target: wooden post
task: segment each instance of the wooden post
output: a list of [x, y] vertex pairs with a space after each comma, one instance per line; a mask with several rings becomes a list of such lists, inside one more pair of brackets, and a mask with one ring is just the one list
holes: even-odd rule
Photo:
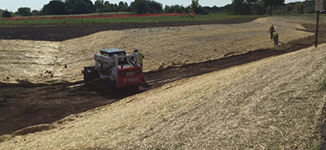
[[315, 11], [317, 11], [317, 21], [316, 26], [315, 41], [315, 48], [317, 48], [318, 42], [318, 34], [319, 20], [319, 15], [321, 10], [323, 10], [323, 0], [315, 0]]
[[316, 27], [315, 40], [315, 48], [317, 48], [318, 42], [318, 35], [319, 21], [319, 17], [320, 11], [317, 11], [317, 20]]

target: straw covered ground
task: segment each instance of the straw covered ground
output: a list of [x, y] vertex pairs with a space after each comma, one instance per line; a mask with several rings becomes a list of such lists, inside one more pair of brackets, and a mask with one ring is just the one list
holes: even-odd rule
[[[51, 124], [35, 126], [16, 132], [16, 136], [2, 136], [3, 139], [8, 139], [0, 144], [0, 149], [252, 149], [305, 149], [318, 141], [319, 137], [318, 128], [321, 122], [322, 109], [325, 102], [325, 93], [319, 90], [318, 82], [325, 74], [326, 44], [317, 49], [310, 48], [280, 56], [264, 59], [256, 62], [174, 82], [153, 90], [125, 98], [116, 103], [78, 114], [69, 116], [61, 120]], [[34, 130], [41, 131], [20, 136]]]
[[[324, 117], [323, 108], [326, 101], [326, 92], [321, 89], [321, 83], [326, 81], [326, 45], [321, 45], [317, 48], [311, 47], [282, 55], [266, 58], [258, 61], [236, 66], [213, 72], [172, 82], [150, 90], [123, 98], [116, 102], [108, 105], [104, 105], [78, 114], [72, 114], [52, 123], [42, 124], [27, 127], [16, 131], [10, 134], [0, 136], [0, 149], [155, 149], [310, 149], [321, 143], [320, 127]], [[178, 66], [190, 63], [201, 62], [246, 53], [250, 51], [272, 47], [272, 43], [267, 32], [270, 24], [274, 24], [280, 35], [281, 42], [285, 43], [300, 38], [306, 37], [313, 34], [295, 29], [305, 30], [296, 20], [271, 18], [262, 18], [248, 23], [225, 25], [220, 24], [183, 27], [168, 27], [137, 29], [131, 29], [119, 31], [106, 31], [83, 37], [60, 42], [50, 42], [15, 40], [1, 40], [0, 50], [2, 57], [11, 56], [5, 59], [1, 59], [1, 68], [7, 70], [0, 76], [11, 78], [1, 81], [6, 83], [31, 82], [35, 83], [71, 81], [77, 81], [81, 79], [80, 71], [83, 66], [92, 64], [92, 56], [98, 49], [112, 47], [121, 48], [131, 52], [136, 48], [141, 50], [145, 56], [145, 71], [157, 70], [159, 67]], [[79, 98], [86, 97], [92, 99], [92, 93], [85, 93]], [[106, 97], [97, 98], [93, 101], [100, 101]], [[38, 73], [27, 72], [32, 68]], [[75, 96], [79, 96], [72, 91], [66, 90]], [[2, 65], [5, 61], [10, 67]], [[46, 96], [46, 92], [38, 95]]]
[[59, 42], [19, 40], [0, 40], [0, 52], [2, 59], [0, 59], [0, 68], [4, 71], [0, 72], [1, 82], [8, 83], [26, 83], [30, 82], [35, 83], [49, 83], [66, 81], [71, 82], [82, 80], [81, 71], [85, 66], [94, 65], [93, 57], [100, 49], [113, 48], [125, 49], [128, 53], [132, 53], [134, 49], [139, 49], [145, 56], [144, 65], [144, 72], [149, 71], [168, 66], [176, 66], [199, 62], [203, 62], [232, 55], [240, 54], [259, 49], [269, 48], [273, 47], [273, 42], [269, 38], [267, 31], [272, 23], [280, 35], [280, 41], [284, 43], [313, 34], [297, 30], [295, 29], [304, 29], [301, 25], [275, 18], [262, 18], [251, 22], [238, 24], [220, 24], [179, 27], [140, 28], [114, 31], [105, 31], [82, 37]]

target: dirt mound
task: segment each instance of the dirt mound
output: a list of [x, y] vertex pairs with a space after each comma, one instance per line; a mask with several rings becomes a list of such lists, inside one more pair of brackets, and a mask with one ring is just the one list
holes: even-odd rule
[[280, 35], [280, 39], [283, 44], [293, 40], [309, 36], [314, 34], [296, 30], [296, 27], [302, 28], [298, 25], [274, 18], [263, 18], [251, 22], [238, 24], [222, 24], [202, 25], [182, 27], [168, 27], [142, 28], [114, 31], [104, 31], [91, 35], [59, 42], [28, 41], [16, 40], [0, 40], [0, 53], [2, 53], [2, 58], [0, 61], [0, 68], [5, 71], [0, 73], [0, 82], [9, 83], [16, 83], [23, 80], [33, 83], [75, 82], [82, 80], [81, 70], [86, 66], [94, 64], [93, 57], [100, 49], [111, 48], [118, 48], [126, 50], [128, 53], [132, 53], [134, 49], [139, 49], [145, 55], [144, 64], [144, 72], [151, 71], [172, 66], [177, 66], [213, 60], [232, 55], [236, 55], [245, 53], [259, 49], [271, 48], [273, 45], [267, 32], [270, 23], [273, 23]]
[[[1, 40], [0, 50], [9, 65], [0, 66], [8, 71], [12, 69], [15, 74], [2, 76], [5, 83], [16, 82], [25, 83], [27, 87], [11, 86], [1, 88], [0, 107], [3, 114], [0, 119], [1, 125], [7, 128], [0, 128], [0, 132], [5, 133], [7, 129], [17, 130], [17, 136], [4, 135], [0, 137], [0, 149], [77, 149], [266, 149], [303, 149], [313, 147], [318, 141], [320, 136], [316, 133], [321, 122], [322, 108], [325, 102], [325, 92], [319, 90], [318, 84], [325, 74], [325, 45], [317, 49], [311, 48], [242, 65], [242, 64], [265, 57], [283, 53], [276, 51], [256, 51], [255, 47], [268, 48], [272, 45], [266, 30], [272, 22], [282, 37], [282, 43], [310, 35], [310, 33], [295, 30], [303, 27], [275, 18], [269, 18], [248, 23], [232, 25], [212, 25], [181, 27], [165, 27], [102, 32], [92, 35], [60, 42]], [[112, 95], [100, 95], [94, 92], [86, 92], [82, 87], [70, 88], [63, 84], [28, 88], [35, 83], [66, 81], [80, 81], [80, 71], [83, 66], [93, 64], [92, 56], [100, 48], [115, 47], [125, 49], [130, 52], [135, 48], [141, 49], [146, 56], [145, 63], [146, 75], [150, 83], [155, 83], [155, 89], [143, 92], [123, 92]], [[196, 75], [196, 71], [210, 72], [215, 69], [220, 71], [181, 80], [180, 79]], [[28, 123], [35, 124], [54, 122], [53, 124], [28, 127]], [[24, 68], [32, 63], [42, 66], [42, 62], [45, 68], [38, 67]], [[41, 70], [30, 77], [28, 70]], [[49, 49], [49, 53], [43, 52], [42, 49]], [[159, 68], [161, 72], [152, 71]], [[25, 67], [19, 63], [25, 62]], [[260, 53], [259, 57], [255, 53]]]
[[316, 133], [321, 122], [322, 109], [326, 99], [325, 92], [319, 90], [318, 83], [326, 73], [325, 62], [326, 58], [325, 45], [317, 49], [310, 48], [276, 57], [269, 58], [243, 65], [171, 83], [156, 89], [125, 98], [115, 103], [73, 116], [53, 124], [56, 128], [50, 130], [14, 137], [1, 143], [0, 148], [8, 148], [12, 149], [25, 148], [47, 149], [51, 148], [68, 149], [76, 148], [81, 149], [190, 149], [264, 149], [268, 148], [277, 149], [302, 149], [313, 147], [319, 139]]

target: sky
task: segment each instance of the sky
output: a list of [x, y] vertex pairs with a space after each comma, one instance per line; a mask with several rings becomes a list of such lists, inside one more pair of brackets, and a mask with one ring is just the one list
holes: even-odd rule
[[[45, 4], [47, 4], [52, 0], [0, 0], [0, 9], [15, 12], [21, 7], [28, 7], [32, 9], [30, 10], [41, 10]], [[199, 0], [199, 4], [202, 6], [209, 6], [211, 7], [215, 5], [219, 7], [224, 6], [231, 3], [233, 1], [231, 0]], [[178, 5], [189, 6], [191, 2], [191, 0], [154, 0], [164, 5]], [[135, 0], [103, 0], [106, 1], [110, 1], [108, 2], [117, 4], [121, 1], [126, 2], [129, 4]], [[285, 0], [285, 3], [288, 3], [298, 1], [304, 1], [302, 0]], [[94, 4], [95, 1], [96, 0], [92, 0]]]

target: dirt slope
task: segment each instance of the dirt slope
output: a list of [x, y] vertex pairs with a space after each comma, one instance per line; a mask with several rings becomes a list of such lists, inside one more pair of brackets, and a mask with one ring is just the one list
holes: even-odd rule
[[[319, 127], [321, 120], [322, 108], [325, 102], [325, 92], [318, 90], [318, 83], [325, 74], [325, 44], [317, 49], [310, 48], [276, 57], [269, 58], [248, 64], [234, 67], [211, 73], [174, 82], [161, 87], [119, 100], [122, 97], [108, 98], [99, 96], [95, 93], [88, 93], [78, 90], [47, 86], [39, 88], [40, 92], [30, 94], [28, 89], [23, 89], [26, 95], [6, 95], [12, 97], [33, 100], [31, 105], [39, 106], [46, 105], [62, 105], [67, 112], [72, 112], [76, 107], [64, 105], [67, 100], [74, 101], [86, 111], [90, 99], [103, 106], [86, 112], [66, 117], [54, 123], [31, 126], [15, 132], [11, 135], [0, 136], [0, 149], [298, 149], [306, 149], [319, 139]], [[280, 41], [285, 42], [312, 34], [295, 30], [303, 28], [292, 20], [272, 18], [262, 18], [249, 23], [230, 25], [210, 25], [183, 27], [167, 27], [100, 32], [92, 35], [60, 42], [50, 42], [15, 40], [0, 40], [0, 68], [6, 71], [1, 73], [2, 82], [11, 83], [32, 81], [36, 83], [70, 81], [79, 81], [81, 77], [81, 69], [86, 65], [94, 64], [92, 58], [94, 53], [103, 48], [114, 47], [125, 49], [130, 52], [135, 48], [141, 49], [146, 56], [145, 63], [145, 71], [155, 70], [160, 66], [180, 65], [195, 62], [200, 62], [232, 55], [243, 53], [260, 48], [272, 47], [272, 41], [268, 39], [267, 29], [272, 23], [281, 36]], [[55, 116], [62, 110], [53, 107], [54, 111], [48, 117]], [[41, 113], [43, 106], [30, 110], [34, 113]], [[19, 117], [28, 119], [30, 112], [27, 110], [25, 115]], [[120, 100], [110, 105], [102, 105]], [[54, 92], [51, 96], [46, 91]], [[39, 120], [46, 121], [46, 117]]]
[[268, 48], [273, 46], [272, 42], [269, 38], [268, 30], [271, 23], [273, 24], [280, 35], [280, 41], [284, 43], [296, 39], [308, 36], [312, 34], [295, 29], [303, 29], [303, 27], [297, 24], [283, 19], [271, 18], [262, 18], [248, 23], [236, 24], [223, 24], [201, 25], [182, 27], [167, 27], [147, 28], [131, 29], [116, 31], [105, 31], [79, 38], [72, 39], [61, 42], [52, 42], [17, 40], [0, 40], [0, 52], [2, 59], [0, 59], [0, 68], [6, 71], [0, 72], [0, 82], [9, 83], [29, 82], [36, 83], [48, 83], [68, 81], [69, 82], [80, 81], [82, 78], [81, 72], [84, 66], [94, 65], [93, 59], [94, 53], [98, 53], [99, 49], [112, 48], [120, 48], [125, 50], [130, 54], [135, 48], [140, 49], [146, 58], [144, 61], [144, 71], [148, 71], [155, 70], [161, 67], [180, 65], [197, 62], [202, 62], [227, 56], [239, 54], [259, 49]]
[[305, 149], [310, 146], [310, 140], [313, 144], [318, 138], [318, 130], [326, 93], [318, 90], [318, 83], [325, 74], [326, 52], [326, 45], [322, 45], [318, 49], [310, 48], [283, 55], [265, 59], [245, 65], [238, 66], [215, 72], [174, 82], [159, 88], [126, 98], [116, 103], [76, 115], [72, 115], [52, 124], [28, 128], [20, 133], [36, 130], [44, 130], [45, 131], [16, 136], [0, 144], [0, 149]]

